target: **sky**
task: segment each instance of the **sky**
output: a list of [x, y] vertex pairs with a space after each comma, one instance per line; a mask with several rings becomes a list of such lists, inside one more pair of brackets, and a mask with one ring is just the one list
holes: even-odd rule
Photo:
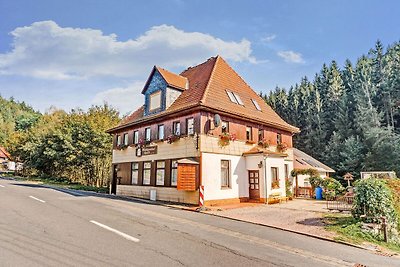
[[215, 55], [221, 55], [244, 79], [257, 92], [268, 92], [278, 86], [288, 88], [305, 76], [312, 77], [321, 69], [322, 64], [336, 60], [341, 67], [347, 58], [354, 62], [371, 48], [379, 38], [385, 46], [400, 41], [400, 0], [360, 1], [335, 0], [327, 1], [279, 1], [255, 0], [241, 1], [193, 0], [189, 1], [177, 0], [140, 1], [70, 0], [66, 1], [40, 0], [32, 1], [0, 0], [0, 95], [7, 98], [11, 97], [27, 103], [43, 113], [52, 106], [67, 110], [78, 108], [86, 109], [90, 106], [107, 102], [125, 115], [143, 104], [144, 99], [141, 91], [154, 65], [179, 73], [188, 67], [198, 64]]

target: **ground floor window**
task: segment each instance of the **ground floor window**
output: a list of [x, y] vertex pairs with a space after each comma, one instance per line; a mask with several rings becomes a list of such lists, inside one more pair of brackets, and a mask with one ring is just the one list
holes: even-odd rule
[[165, 161], [157, 161], [156, 166], [156, 185], [160, 186], [164, 186], [165, 176]]
[[143, 167], [143, 185], [150, 185], [151, 173], [151, 162], [144, 162]]
[[178, 167], [178, 163], [177, 160], [172, 160], [171, 163], [171, 186], [177, 186]]
[[271, 171], [272, 183], [272, 188], [274, 189], [279, 188], [279, 177], [278, 173], [279, 175], [278, 168], [276, 167], [271, 167]]
[[230, 186], [230, 161], [228, 160], [221, 160], [221, 186], [222, 188], [226, 188]]
[[138, 183], [139, 168], [139, 164], [138, 162], [134, 162], [133, 164], [132, 162], [132, 184], [137, 185]]

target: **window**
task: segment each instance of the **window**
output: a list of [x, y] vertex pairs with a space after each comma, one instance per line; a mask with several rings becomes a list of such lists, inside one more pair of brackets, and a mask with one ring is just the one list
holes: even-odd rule
[[163, 140], [164, 138], [164, 125], [158, 125], [158, 138], [159, 140]]
[[235, 97], [232, 92], [228, 91], [226, 91], [228, 96], [231, 101], [232, 102], [238, 104], [238, 103]]
[[194, 119], [192, 118], [190, 118], [186, 120], [187, 132], [188, 135], [193, 135], [194, 133]]
[[277, 135], [277, 144], [281, 144], [282, 142], [282, 136], [279, 132]]
[[173, 134], [179, 136], [180, 136], [181, 132], [180, 127], [180, 122], [174, 122], [173, 125]]
[[261, 111], [261, 108], [256, 100], [252, 99], [252, 101], [254, 105], [258, 111]]
[[243, 105], [244, 105], [240, 97], [237, 93], [233, 93], [233, 94], [236, 99], [238, 104]]
[[143, 169], [143, 185], [150, 185], [151, 171], [151, 162], [144, 162]]
[[261, 142], [263, 141], [264, 137], [264, 131], [261, 129], [259, 129], [258, 132], [258, 141]]
[[271, 171], [272, 183], [272, 188], [279, 188], [279, 183], [278, 168], [276, 167], [271, 167]]
[[221, 187], [229, 187], [230, 185], [230, 161], [228, 160], [221, 160]]
[[134, 139], [134, 144], [138, 144], [139, 140], [139, 131], [134, 131], [133, 135]]
[[288, 164], [284, 164], [285, 176], [286, 179], [290, 178], [289, 177], [289, 165]]
[[125, 133], [124, 136], [124, 145], [128, 145], [129, 143], [129, 137], [128, 133]]
[[177, 172], [178, 164], [177, 160], [172, 160], [171, 163], [171, 186], [177, 186]]
[[134, 162], [133, 164], [132, 162], [132, 179], [131, 183], [134, 185], [137, 185], [138, 183], [139, 168], [139, 164], [138, 162]]
[[151, 142], [151, 128], [146, 128], [145, 131], [145, 141], [149, 142], [150, 140]]
[[252, 140], [252, 127], [248, 126], [246, 128], [246, 140]]
[[150, 95], [150, 105], [149, 110], [153, 110], [157, 109], [161, 107], [161, 91], [158, 91]]
[[221, 128], [222, 126], [222, 133], [228, 133], [229, 131], [229, 122], [225, 121], [222, 121]]
[[121, 145], [122, 140], [120, 135], [117, 135], [117, 146]]
[[164, 186], [165, 176], [165, 161], [157, 161], [156, 166], [156, 185], [160, 186]]

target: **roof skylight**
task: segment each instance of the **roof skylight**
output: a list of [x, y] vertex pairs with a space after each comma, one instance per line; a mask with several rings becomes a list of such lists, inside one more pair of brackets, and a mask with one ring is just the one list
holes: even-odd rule
[[231, 102], [238, 104], [238, 103], [234, 95], [231, 91], [226, 91], [229, 98], [230, 98]]
[[243, 105], [244, 105], [239, 95], [235, 93], [233, 93], [233, 94], [236, 99], [238, 104]]
[[256, 100], [252, 99], [252, 101], [257, 110], [261, 111], [261, 108]]

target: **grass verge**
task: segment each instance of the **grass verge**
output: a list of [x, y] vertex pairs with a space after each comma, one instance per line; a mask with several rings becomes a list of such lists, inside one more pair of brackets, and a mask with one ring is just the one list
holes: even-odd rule
[[337, 232], [338, 236], [336, 238], [337, 240], [351, 243], [359, 245], [363, 244], [368, 243], [378, 246], [378, 247], [387, 249], [396, 253], [400, 253], [400, 245], [392, 243], [387, 243], [382, 241], [382, 237], [373, 235], [373, 234], [362, 230], [361, 223], [355, 219], [349, 214], [329, 214], [324, 217], [325, 228], [329, 231]]
[[103, 187], [97, 188], [99, 187], [83, 185], [79, 183], [73, 183], [65, 179], [55, 178], [32, 177], [24, 177], [12, 175], [2, 175], [6, 177], [8, 177], [7, 176], [15, 179], [21, 181], [30, 181], [39, 182], [44, 184], [62, 188], [67, 189], [81, 190], [102, 193], [108, 193], [109, 191], [108, 187]]

